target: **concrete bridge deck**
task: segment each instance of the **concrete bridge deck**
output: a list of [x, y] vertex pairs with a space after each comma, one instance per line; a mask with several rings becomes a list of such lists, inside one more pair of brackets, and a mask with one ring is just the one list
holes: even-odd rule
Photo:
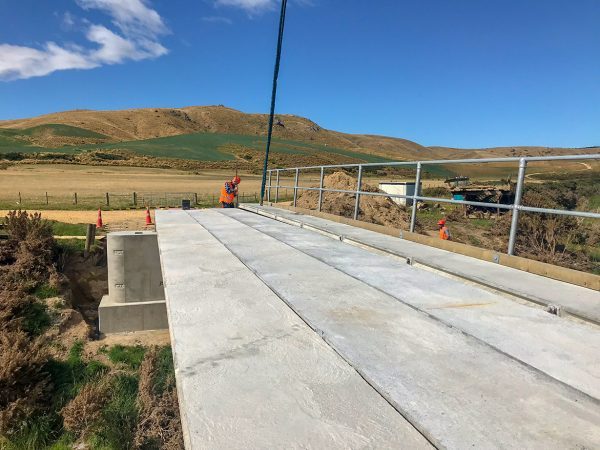
[[503, 295], [403, 263], [399, 260], [243, 210], [208, 210], [200, 211], [158, 211], [157, 226], [184, 428], [188, 448], [411, 448], [432, 446], [454, 448], [596, 448], [600, 442], [600, 331], [595, 325], [575, 322], [511, 300]]
[[336, 222], [274, 207], [245, 204], [241, 208], [281, 221], [317, 231], [352, 244], [361, 245], [403, 258], [413, 258], [415, 262], [467, 280], [472, 280], [478, 283], [542, 305], [552, 305], [561, 306], [564, 311], [582, 319], [600, 324], [600, 293], [595, 290], [582, 287], [515, 269], [425, 245]]

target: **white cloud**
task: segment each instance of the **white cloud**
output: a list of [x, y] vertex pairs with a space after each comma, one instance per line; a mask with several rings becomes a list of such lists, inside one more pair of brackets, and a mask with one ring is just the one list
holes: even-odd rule
[[233, 21], [229, 18], [221, 16], [204, 16], [206, 17], [202, 17], [202, 21], [212, 23], [221, 23], [229, 25], [233, 25]]
[[[214, 5], [217, 7], [223, 6], [230, 7], [235, 7], [243, 9], [251, 15], [274, 10], [278, 10], [281, 4], [281, 0], [214, 0]], [[313, 0], [289, 0], [294, 3], [303, 6], [314, 6]]]
[[120, 28], [123, 33], [127, 35], [149, 36], [156, 36], [165, 33], [167, 29], [160, 15], [154, 10], [148, 7], [145, 0], [75, 0], [83, 9], [95, 9], [102, 10], [111, 16], [115, 25]]
[[66, 11], [63, 15], [62, 20], [62, 28], [66, 30], [70, 30], [74, 28], [75, 24], [75, 20], [73, 16], [70, 12]]
[[[14, 80], [47, 75], [58, 70], [81, 69], [90, 69], [107, 64], [116, 64], [131, 60], [137, 61], [150, 58], [157, 58], [169, 52], [158, 40], [161, 35], [169, 32], [159, 14], [154, 10], [148, 7], [145, 0], [75, 0], [83, 9], [100, 9], [112, 17], [113, 23], [119, 30], [120, 35], [102, 25], [92, 24], [84, 20], [87, 28], [86, 39], [97, 46], [87, 48], [71, 45], [59, 45], [53, 42], [48, 42], [39, 48], [0, 44], [0, 80]], [[71, 14], [63, 16], [68, 22], [75, 23], [74, 18]]]
[[215, 6], [225, 6], [238, 7], [243, 9], [250, 13], [256, 13], [264, 11], [273, 9], [277, 6], [278, 2], [277, 0], [215, 0]]

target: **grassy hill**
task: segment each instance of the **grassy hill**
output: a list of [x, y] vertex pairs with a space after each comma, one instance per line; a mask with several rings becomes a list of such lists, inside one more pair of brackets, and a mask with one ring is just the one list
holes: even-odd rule
[[[92, 151], [125, 151], [156, 158], [171, 158], [211, 162], [243, 160], [257, 167], [265, 144], [268, 116], [264, 114], [249, 114], [221, 106], [175, 108], [139, 109], [116, 111], [100, 111], [80, 110], [63, 112], [27, 119], [0, 121], [0, 153], [19, 153], [47, 152], [73, 154]], [[274, 129], [273, 152], [280, 165], [294, 165], [363, 162], [376, 162], [394, 160], [417, 160], [520, 156], [600, 152], [600, 148], [573, 149], [536, 147], [510, 147], [483, 149], [458, 149], [442, 147], [425, 147], [409, 140], [371, 135], [353, 135], [324, 129], [309, 119], [291, 115], [278, 115]]]

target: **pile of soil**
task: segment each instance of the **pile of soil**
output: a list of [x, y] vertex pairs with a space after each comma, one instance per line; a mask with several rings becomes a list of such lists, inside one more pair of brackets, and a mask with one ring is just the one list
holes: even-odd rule
[[[403, 207], [396, 204], [388, 197], [362, 195], [360, 201], [358, 219], [366, 222], [403, 229], [407, 229], [410, 222], [410, 213]], [[322, 211], [328, 213], [345, 217], [352, 218], [354, 213], [356, 195], [332, 192], [323, 192]], [[346, 173], [340, 171], [324, 177], [324, 187], [332, 189], [347, 190], [357, 190], [357, 180]], [[306, 191], [297, 198], [297, 206], [306, 209], [317, 209], [319, 195], [318, 191]], [[363, 182], [360, 190], [367, 192], [383, 192], [378, 189]]]

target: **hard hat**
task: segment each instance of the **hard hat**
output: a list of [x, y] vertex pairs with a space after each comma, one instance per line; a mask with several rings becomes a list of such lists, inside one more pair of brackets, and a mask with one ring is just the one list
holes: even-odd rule
[[239, 176], [238, 178], [237, 174], [232, 180], [233, 183], [237, 185], [238, 184], [240, 184], [241, 180]]
[[446, 224], [446, 220], [444, 219], [442, 219], [438, 221], [438, 225], [444, 225]]

